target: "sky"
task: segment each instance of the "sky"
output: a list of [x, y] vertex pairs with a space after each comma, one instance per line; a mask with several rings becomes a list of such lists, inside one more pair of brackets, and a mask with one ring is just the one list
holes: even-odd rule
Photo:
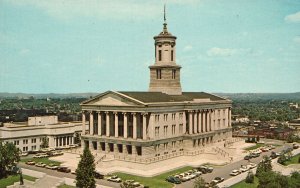
[[149, 86], [149, 70], [148, 66], [154, 64], [154, 42], [153, 37], [162, 31], [163, 23], [163, 7], [166, 2], [166, 15], [169, 31], [177, 37], [176, 49], [177, 63], [182, 66], [181, 73], [181, 83], [183, 91], [196, 91], [229, 93], [300, 92], [300, 0], [171, 0], [167, 1], [159, 0], [146, 1], [142, 0], [35, 0], [0, 0], [0, 92], [49, 93], [103, 92], [108, 90], [121, 91], [147, 91]]

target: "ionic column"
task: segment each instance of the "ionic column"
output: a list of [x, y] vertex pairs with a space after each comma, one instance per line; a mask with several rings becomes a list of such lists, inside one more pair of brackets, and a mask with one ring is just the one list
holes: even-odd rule
[[229, 121], [228, 126], [229, 127], [231, 127], [231, 108], [229, 108], [228, 113], [228, 123]]
[[187, 112], [189, 113], [189, 134], [192, 134], [193, 132], [193, 120], [192, 122], [193, 118], [192, 120], [193, 115], [192, 117], [193, 114], [191, 113], [194, 111], [191, 111]]
[[211, 126], [212, 130], [215, 130], [214, 123], [214, 110], [212, 110], [211, 113], [211, 121], [210, 119], [211, 123]]
[[209, 123], [209, 131], [212, 131], [212, 127], [211, 116], [211, 109], [209, 109], [209, 113], [208, 111], [209, 115], [209, 116], [208, 119], [209, 117], [208, 123], [209, 121], [208, 125]]
[[183, 134], [186, 134], [186, 123], [187, 125], [186, 120], [186, 114], [184, 110], [183, 112], [182, 122], [183, 126]]
[[148, 134], [151, 140], [152, 139], [154, 138], [154, 130], [155, 132], [154, 127], [154, 123], [155, 115], [154, 114], [150, 114], [148, 128]]
[[202, 128], [203, 132], [207, 132], [206, 125], [206, 114], [205, 110], [203, 111], [202, 112], [202, 119], [203, 123], [201, 124], [203, 124], [202, 126], [203, 130]]
[[146, 123], [147, 119], [147, 114], [143, 114], [143, 123], [142, 127], [143, 131], [142, 129], [143, 133], [142, 138], [144, 140], [146, 140], [146, 125], [147, 121]]
[[127, 114], [125, 112], [123, 113], [124, 117], [123, 120], [124, 118], [124, 124], [123, 122], [124, 126], [124, 138], [127, 138], [128, 136], [127, 132], [128, 133], [127, 129], [128, 130]]
[[98, 112], [98, 135], [102, 135], [102, 119], [101, 112]]
[[109, 137], [110, 135], [110, 119], [109, 112], [105, 112], [106, 116], [106, 136]]
[[201, 117], [201, 111], [199, 111], [198, 114], [198, 133], [201, 133], [202, 132], [201, 125], [202, 118]]
[[94, 134], [94, 130], [93, 117], [93, 113], [91, 110], [90, 114], [90, 118], [89, 122], [90, 126], [90, 135], [93, 135]]
[[207, 109], [206, 114], [206, 132], [210, 131], [209, 130], [209, 112]]
[[116, 112], [114, 112], [115, 118], [115, 137], [118, 137], [118, 113]]
[[84, 110], [82, 113], [82, 135], [85, 135], [86, 127], [86, 118]]
[[136, 113], [132, 113], [133, 115], [133, 139], [137, 139], [137, 122]]
[[194, 114], [194, 120], [193, 122], [194, 134], [198, 133], [197, 132], [197, 127], [198, 129], [197, 122], [197, 111], [195, 111]]

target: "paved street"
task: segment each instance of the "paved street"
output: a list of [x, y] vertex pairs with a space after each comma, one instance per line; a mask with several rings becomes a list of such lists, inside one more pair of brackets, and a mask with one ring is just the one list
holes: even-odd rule
[[[231, 178], [231, 177], [229, 174], [232, 170], [237, 169], [238, 169], [242, 166], [240, 165], [245, 165], [249, 163], [249, 162], [245, 160], [241, 160], [221, 167], [215, 167], [213, 172], [211, 173], [202, 175], [203, 178], [208, 182], [209, 182], [216, 177], [222, 177], [226, 179], [224, 180]], [[251, 159], [250, 162], [252, 162], [258, 164], [264, 155], [266, 155], [270, 156], [270, 155], [272, 151], [279, 152], [291, 146], [287, 144], [283, 145], [285, 146], [278, 147], [271, 151], [262, 153], [259, 157]], [[190, 181], [182, 183], [183, 184], [176, 185], [176, 188], [192, 188], [194, 180], [190, 180]], [[243, 172], [246, 173], [248, 172]]]

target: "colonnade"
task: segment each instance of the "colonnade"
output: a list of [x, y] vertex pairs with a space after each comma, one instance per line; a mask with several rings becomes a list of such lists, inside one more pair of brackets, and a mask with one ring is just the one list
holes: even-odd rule
[[55, 147], [66, 146], [73, 144], [74, 144], [74, 137], [72, 136], [56, 136], [58, 137], [54, 137], [54, 141]]
[[[140, 139], [147, 140], [147, 130], [149, 122], [149, 117], [148, 113], [132, 112], [127, 112], [105, 111], [89, 111], [89, 128], [90, 129], [86, 130], [86, 126], [83, 126], [82, 134], [96, 135], [110, 137], [120, 137], [127, 138]], [[86, 112], [82, 112], [82, 121], [83, 125], [87, 124], [86, 123]]]
[[[204, 133], [224, 128], [230, 127], [231, 125], [231, 108], [228, 108], [224, 109], [215, 109], [195, 110], [191, 110], [187, 111], [187, 115], [188, 119], [187, 133], [190, 134]], [[215, 113], [219, 110], [224, 110], [225, 110], [223, 115], [220, 111], [219, 112], [219, 114]]]

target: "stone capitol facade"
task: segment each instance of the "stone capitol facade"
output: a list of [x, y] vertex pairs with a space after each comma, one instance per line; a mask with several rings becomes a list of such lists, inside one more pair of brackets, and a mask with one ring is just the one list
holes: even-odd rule
[[150, 163], [179, 156], [190, 155], [198, 155], [202, 153], [204, 148], [209, 147], [213, 143], [225, 141], [232, 137], [231, 118], [231, 110], [232, 102], [224, 98], [215, 95], [202, 92], [182, 92], [180, 80], [180, 72], [181, 66], [176, 64], [176, 36], [168, 32], [166, 20], [163, 25], [163, 31], [158, 35], [154, 37], [155, 51], [155, 63], [149, 67], [150, 71], [150, 83], [148, 92], [123, 92], [107, 91], [81, 103], [82, 112], [82, 123], [83, 127], [81, 136], [82, 140], [82, 145], [89, 147], [92, 152], [104, 156], [108, 156], [116, 160], [129, 161], [141, 163]]

